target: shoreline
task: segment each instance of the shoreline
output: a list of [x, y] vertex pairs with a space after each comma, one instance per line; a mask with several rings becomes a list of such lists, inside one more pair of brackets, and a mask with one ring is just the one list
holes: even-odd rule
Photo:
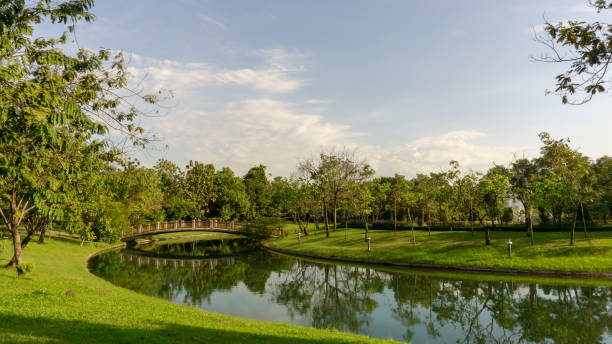
[[423, 269], [445, 271], [453, 271], [479, 273], [485, 273], [511, 275], [534, 275], [560, 277], [597, 278], [612, 278], [612, 272], [565, 271], [553, 270], [527, 270], [503, 268], [476, 267], [458, 266], [452, 266], [432, 264], [397, 262], [384, 261], [369, 259], [354, 258], [331, 256], [326, 256], [315, 254], [289, 250], [272, 247], [262, 243], [262, 247], [273, 252], [299, 257], [327, 261], [347, 263], [402, 268], [408, 268]]

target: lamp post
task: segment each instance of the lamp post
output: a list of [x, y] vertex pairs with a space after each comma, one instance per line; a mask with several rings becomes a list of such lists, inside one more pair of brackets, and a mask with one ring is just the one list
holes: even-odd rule
[[512, 250], [511, 252], [512, 241], [510, 240], [509, 239], [507, 243], [508, 249], [508, 254], [509, 258], [512, 258]]

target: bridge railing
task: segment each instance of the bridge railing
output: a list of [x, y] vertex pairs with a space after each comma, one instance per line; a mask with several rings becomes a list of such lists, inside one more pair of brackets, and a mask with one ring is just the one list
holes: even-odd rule
[[212, 229], [235, 230], [240, 230], [246, 227], [246, 223], [240, 223], [233, 221], [227, 221], [221, 220], [209, 219], [207, 220], [181, 220], [164, 222], [160, 222], [135, 225], [126, 229], [122, 230], [122, 237], [129, 236], [151, 232], [151, 233], [170, 230], [186, 230], [190, 229], [194, 230], [201, 229]]

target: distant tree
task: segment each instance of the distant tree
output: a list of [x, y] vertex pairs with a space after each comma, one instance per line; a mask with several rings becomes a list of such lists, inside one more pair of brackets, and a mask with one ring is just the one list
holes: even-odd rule
[[[539, 134], [542, 144], [540, 162], [546, 169], [544, 182], [542, 183], [540, 195], [544, 199], [549, 198], [553, 195], [562, 201], [565, 206], [569, 208], [572, 214], [572, 220], [570, 241], [570, 245], [574, 247], [574, 237], [575, 227], [579, 209], [583, 209], [585, 200], [591, 192], [594, 181], [588, 158], [583, 155], [569, 146], [569, 139], [564, 139], [556, 140], [551, 138], [549, 134], [544, 132]], [[586, 239], [587, 231], [585, 224], [584, 229]]]
[[[478, 182], [476, 207], [474, 207], [474, 213], [481, 224], [485, 231], [485, 245], [491, 245], [490, 230], [495, 228], [495, 221], [500, 218], [504, 210], [504, 199], [508, 197], [509, 189], [508, 174], [503, 166], [495, 166], [488, 171]], [[485, 222], [490, 221], [490, 226]]]
[[394, 231], [398, 230], [397, 229], [397, 214], [398, 204], [403, 200], [408, 188], [408, 183], [403, 175], [395, 174], [393, 178], [391, 179], [391, 183], [389, 191], [389, 197], [392, 202], [393, 215]]
[[326, 226], [326, 235], [329, 236], [328, 207], [331, 207], [334, 224], [334, 232], [337, 228], [337, 210], [345, 192], [350, 188], [351, 182], [357, 182], [365, 180], [372, 176], [374, 172], [364, 161], [360, 161], [354, 158], [353, 155], [347, 152], [333, 152], [329, 153], [321, 153], [318, 160], [311, 159], [303, 161], [298, 168], [300, 172], [314, 185], [321, 198]]
[[271, 185], [266, 174], [266, 166], [262, 165], [251, 167], [243, 178], [243, 179], [250, 202], [251, 207], [249, 216], [252, 218], [262, 215], [277, 215], [275, 214], [269, 214], [269, 210], [271, 199]]
[[108, 188], [112, 194], [114, 200], [123, 204], [129, 215], [130, 223], [134, 225], [162, 221], [164, 218], [164, 212], [162, 207], [164, 195], [162, 191], [162, 186], [158, 175], [154, 170], [140, 166], [139, 161], [124, 161], [122, 170], [109, 172], [106, 181]]
[[214, 176], [214, 182], [216, 198], [212, 204], [212, 208], [216, 211], [216, 215], [227, 221], [232, 220], [242, 219], [246, 217], [250, 207], [249, 197], [246, 191], [246, 188], [242, 178], [235, 176], [234, 172], [229, 167], [225, 167], [221, 171], [217, 171]]
[[525, 217], [525, 224], [527, 235], [532, 238], [531, 242], [533, 243], [533, 201], [535, 190], [535, 184], [539, 177], [539, 173], [537, 165], [535, 162], [525, 158], [517, 159], [511, 163], [510, 169], [512, 173], [510, 180], [511, 190], [513, 194], [520, 201], [523, 206]]
[[597, 209], [604, 224], [607, 224], [608, 216], [612, 214], [612, 158], [608, 156], [604, 156], [596, 160], [592, 167], [594, 176], [596, 176], [596, 180], [593, 187], [595, 191], [594, 209]]
[[184, 183], [183, 189], [187, 200], [190, 201], [193, 207], [192, 210], [191, 217], [195, 219], [202, 219], [209, 213], [211, 203], [215, 201], [218, 196], [215, 191], [214, 180], [215, 169], [213, 164], [205, 164], [195, 161], [190, 161], [186, 168]]

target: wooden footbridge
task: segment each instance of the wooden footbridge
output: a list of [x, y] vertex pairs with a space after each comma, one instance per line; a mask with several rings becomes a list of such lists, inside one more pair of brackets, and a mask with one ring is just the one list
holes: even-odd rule
[[213, 220], [205, 221], [199, 220], [186, 221], [185, 220], [170, 222], [158, 222], [153, 224], [139, 225], [133, 227], [127, 230], [122, 231], [121, 241], [131, 244], [135, 244], [137, 239], [149, 238], [156, 235], [168, 233], [201, 232], [212, 232], [242, 235], [250, 235], [246, 230], [246, 224], [236, 223], [233, 221], [228, 222]]

